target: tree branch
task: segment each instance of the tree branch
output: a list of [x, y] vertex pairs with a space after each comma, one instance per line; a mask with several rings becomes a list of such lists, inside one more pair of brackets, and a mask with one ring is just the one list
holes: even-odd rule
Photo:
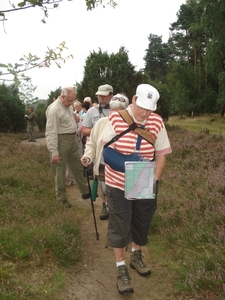
[[[16, 9], [16, 7], [11, 9], [5, 10], [0, 11], [0, 15], [5, 13], [21, 10], [29, 8], [38, 6], [43, 8], [45, 4], [46, 5], [49, 5], [58, 3], [64, 1], [62, 0], [56, 0], [52, 2], [43, 2], [40, 6], [40, 3], [36, 3], [35, 5], [35, 3], [31, 5], [25, 6], [25, 5], [21, 7], [17, 7]], [[69, 0], [67, 1], [71, 1], [73, 0]], [[11, 5], [12, 7], [14, 6], [12, 5]]]

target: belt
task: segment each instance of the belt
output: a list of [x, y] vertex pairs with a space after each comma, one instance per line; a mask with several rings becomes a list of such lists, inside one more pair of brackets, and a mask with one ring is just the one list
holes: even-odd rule
[[77, 133], [75, 132], [73, 133], [62, 133], [59, 135], [75, 135]]

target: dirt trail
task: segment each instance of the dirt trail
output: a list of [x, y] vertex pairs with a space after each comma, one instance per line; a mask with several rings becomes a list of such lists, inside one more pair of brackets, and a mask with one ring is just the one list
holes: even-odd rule
[[[94, 206], [99, 237], [98, 241], [96, 238], [93, 215], [92, 213], [90, 200], [87, 201], [75, 199], [74, 195], [79, 194], [78, 188], [74, 185], [66, 189], [71, 203], [73, 205], [72, 209], [78, 210], [80, 208], [81, 210], [85, 209], [87, 213], [83, 214], [80, 224], [81, 228], [83, 255], [83, 261], [77, 266], [76, 270], [70, 271], [67, 289], [67, 291], [64, 295], [65, 299], [72, 300], [104, 300], [109, 299], [111, 300], [132, 298], [136, 300], [146, 300], [150, 299], [155, 300], [165, 300], [169, 289], [171, 292], [171, 287], [164, 275], [163, 268], [158, 266], [156, 262], [150, 261], [145, 247], [143, 248], [144, 260], [151, 266], [152, 274], [149, 278], [139, 276], [135, 270], [129, 268], [129, 271], [132, 278], [132, 283], [134, 290], [134, 294], [119, 296], [116, 285], [116, 271], [112, 247], [106, 247], [108, 221], [103, 221], [99, 219], [99, 217], [101, 210], [101, 201], [98, 197], [94, 204]], [[129, 266], [130, 247], [126, 254], [126, 262]]]
[[[108, 220], [104, 221], [100, 220], [99, 217], [101, 210], [101, 200], [97, 198], [94, 205], [97, 227], [99, 235], [99, 239], [97, 241], [95, 230], [93, 217], [90, 200], [81, 200], [79, 191], [76, 185], [67, 187], [67, 195], [77, 218], [79, 219], [81, 228], [82, 246], [83, 257], [81, 262], [74, 268], [67, 271], [67, 285], [65, 291], [61, 296], [61, 299], [72, 300], [115, 300], [119, 299], [148, 300], [166, 300], [168, 293], [172, 291], [171, 281], [165, 275], [165, 270], [166, 266], [162, 266], [156, 261], [154, 261], [154, 255], [152, 255], [151, 262], [146, 248], [142, 248], [145, 262], [149, 264], [153, 274], [148, 278], [139, 276], [135, 270], [128, 268], [132, 279], [132, 283], [134, 290], [133, 294], [120, 296], [116, 286], [116, 274], [115, 263], [112, 248], [106, 246]], [[26, 141], [22, 142], [38, 146], [45, 145], [45, 138], [40, 139], [36, 139], [36, 143], [29, 143]], [[129, 259], [130, 247], [126, 254], [126, 262], [129, 267]], [[171, 299], [176, 299], [172, 297]]]

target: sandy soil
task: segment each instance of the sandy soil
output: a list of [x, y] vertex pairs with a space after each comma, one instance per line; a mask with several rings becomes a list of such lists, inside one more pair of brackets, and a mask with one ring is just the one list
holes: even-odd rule
[[[96, 238], [96, 233], [94, 225], [94, 220], [90, 200], [87, 201], [75, 199], [73, 195], [77, 195], [77, 189], [76, 184], [72, 186], [67, 188], [67, 192], [71, 203], [73, 205], [72, 209], [78, 210], [79, 209], [85, 209], [88, 214], [82, 215], [81, 223], [83, 256], [83, 260], [75, 270], [69, 270], [67, 291], [64, 295], [65, 299], [72, 300], [84, 300], [88, 299], [93, 300], [104, 300], [108, 299], [112, 300], [128, 298], [144, 300], [150, 299], [155, 300], [164, 300], [168, 299], [166, 295], [170, 291], [171, 293], [171, 283], [164, 275], [164, 267], [160, 266], [154, 261], [150, 261], [150, 257], [147, 253], [147, 248], [143, 247], [144, 260], [151, 266], [152, 274], [149, 278], [139, 276], [137, 272], [129, 267], [129, 272], [132, 278], [132, 283], [134, 290], [134, 294], [120, 296], [116, 286], [116, 270], [112, 247], [107, 247], [107, 231], [108, 221], [102, 221], [99, 217], [101, 210], [101, 201], [99, 197], [94, 203], [94, 208], [97, 226], [97, 231], [99, 235], [99, 239]], [[130, 248], [129, 246], [126, 255], [126, 262], [128, 266], [129, 264]]]

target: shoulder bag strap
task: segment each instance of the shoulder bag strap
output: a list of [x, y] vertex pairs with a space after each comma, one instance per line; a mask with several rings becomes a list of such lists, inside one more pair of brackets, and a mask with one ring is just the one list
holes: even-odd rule
[[132, 118], [127, 111], [128, 110], [120, 110], [118, 112], [127, 124], [130, 125], [133, 123], [136, 125], [136, 128], [131, 130], [134, 130], [139, 135], [151, 144], [154, 145], [155, 141], [155, 140], [150, 131], [146, 129], [139, 127], [135, 124]]
[[129, 114], [126, 110], [119, 110], [118, 112], [123, 119], [129, 126], [129, 128], [119, 134], [115, 136], [108, 142], [104, 145], [104, 148], [108, 147], [111, 144], [115, 142], [122, 136], [132, 130], [136, 132], [143, 138], [147, 141], [154, 146], [155, 140], [150, 132], [147, 130], [137, 126], [130, 115]]

